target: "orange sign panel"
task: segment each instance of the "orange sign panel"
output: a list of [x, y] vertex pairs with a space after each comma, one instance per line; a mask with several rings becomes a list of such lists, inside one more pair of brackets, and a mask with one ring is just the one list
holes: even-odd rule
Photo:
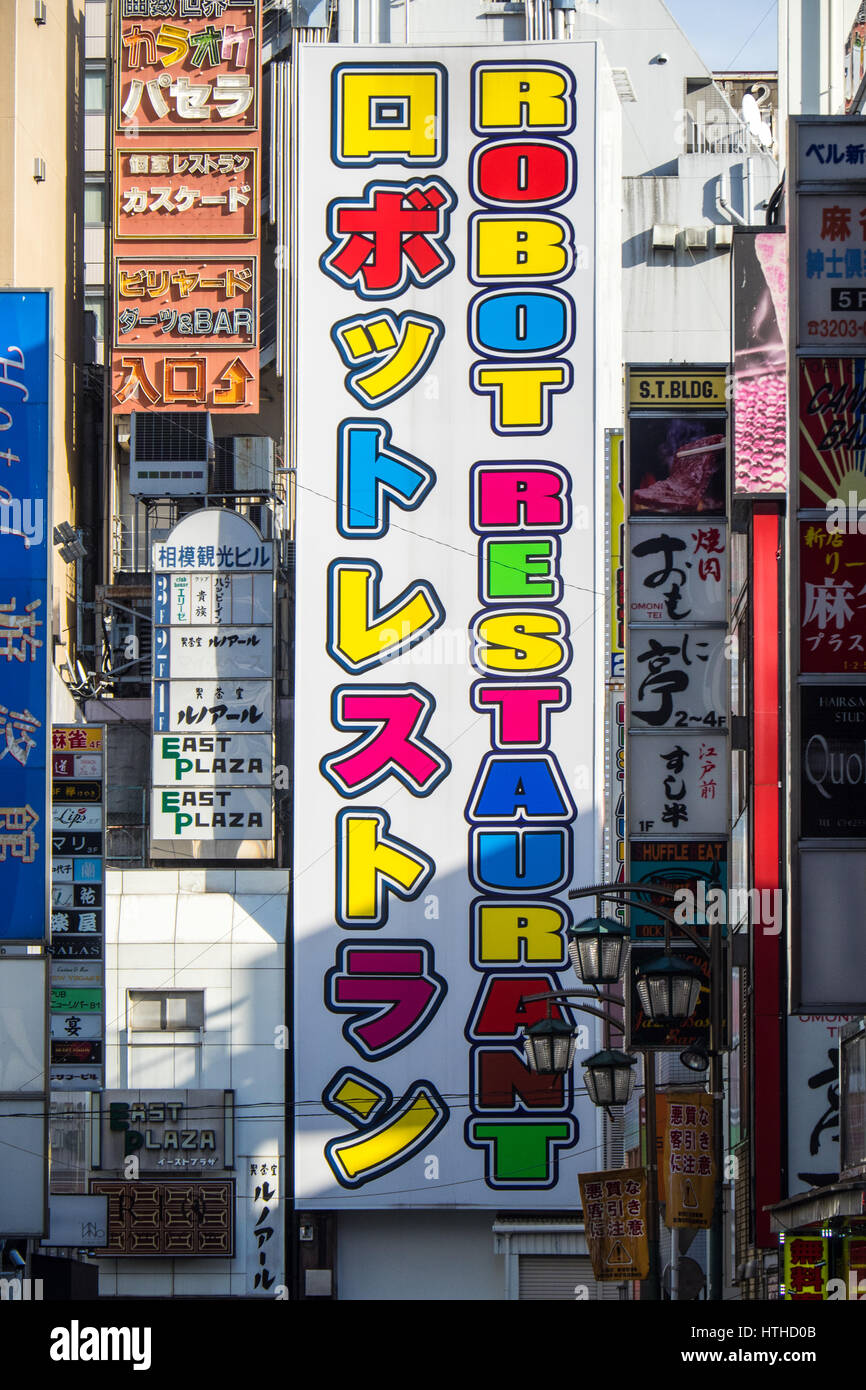
[[213, 129], [251, 131], [258, 128], [258, 91], [259, 49], [258, 0], [159, 0], [158, 5], [144, 0], [120, 0], [116, 52], [116, 130], [123, 133]]
[[642, 1167], [578, 1175], [587, 1244], [596, 1280], [620, 1282], [647, 1277], [649, 1270], [649, 1254], [647, 1216], [647, 1171]]
[[258, 350], [237, 351], [229, 347], [220, 350], [198, 351], [193, 347], [189, 351], [119, 350], [114, 353], [112, 367], [112, 403], [115, 413], [160, 409], [222, 412], [227, 413], [255, 413], [258, 409]]
[[162, 240], [250, 240], [258, 235], [258, 151], [254, 148], [206, 148], [200, 149], [133, 146], [129, 142], [116, 151], [114, 188], [115, 196], [114, 239], [139, 241]]
[[667, 1095], [667, 1115], [664, 1131], [663, 1163], [666, 1198], [665, 1223], [668, 1227], [709, 1228], [711, 1224], [714, 1198], [715, 1171], [713, 1159], [713, 1119], [711, 1098], [704, 1092], [679, 1093]]
[[257, 310], [256, 259], [251, 257], [226, 258], [197, 261], [173, 258], [119, 258], [116, 263], [115, 286], [114, 347], [126, 352], [143, 347], [194, 349], [255, 346]]
[[52, 728], [52, 751], [64, 751], [85, 752], [102, 751], [104, 732], [102, 727], [85, 728], [77, 726], [58, 725]]

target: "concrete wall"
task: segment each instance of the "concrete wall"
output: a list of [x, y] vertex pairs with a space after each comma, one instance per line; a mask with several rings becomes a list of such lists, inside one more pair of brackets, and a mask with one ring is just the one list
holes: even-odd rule
[[[0, 286], [53, 289], [54, 374], [53, 451], [55, 520], [74, 520], [79, 482], [78, 462], [81, 445], [79, 416], [80, 364], [82, 359], [81, 164], [82, 101], [81, 86], [84, 50], [84, 0], [57, 0], [47, 6], [46, 24], [36, 25], [32, 0], [4, 0], [0, 8], [0, 189]], [[68, 566], [55, 554], [53, 607], [55, 628], [64, 644], [75, 622]], [[34, 159], [45, 160], [45, 180], [34, 180]]]
[[[133, 1259], [100, 1261], [100, 1296], [250, 1295], [255, 1268], [256, 1241], [252, 1239], [251, 1162], [283, 1154], [283, 1118], [286, 1051], [277, 1032], [285, 1020], [285, 953], [288, 871], [149, 870], [107, 873], [106, 892], [106, 1083], [107, 1089], [152, 1088], [234, 1089], [237, 1206], [235, 1259]], [[138, 1035], [134, 1045], [127, 1030], [127, 993], [128, 989], [205, 990], [205, 1026], [203, 1034]]]
[[[713, 228], [729, 221], [716, 202], [716, 194], [723, 188], [731, 205], [747, 221], [762, 222], [764, 204], [778, 182], [777, 166], [768, 154], [750, 158], [751, 217], [746, 206], [747, 161], [741, 156], [685, 155], [678, 160], [674, 176], [625, 178], [623, 192], [623, 349], [625, 362], [727, 362], [730, 355], [730, 249], [716, 247]], [[655, 223], [678, 227], [675, 250], [652, 250], [652, 229]], [[695, 251], [686, 247], [685, 232], [692, 227], [708, 228], [708, 249]]]
[[844, 45], [861, 0], [778, 0], [778, 37], [780, 136], [780, 162], [785, 163], [786, 121], [789, 115], [837, 114], [844, 110]]
[[496, 1301], [505, 1299], [505, 1258], [493, 1253], [493, 1218], [490, 1213], [397, 1211], [391, 1212], [340, 1212], [337, 1223], [337, 1295], [340, 1300], [411, 1301]]

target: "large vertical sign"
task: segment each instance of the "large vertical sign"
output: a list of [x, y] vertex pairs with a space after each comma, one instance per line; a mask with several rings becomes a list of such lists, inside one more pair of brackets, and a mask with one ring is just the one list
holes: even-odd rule
[[787, 485], [787, 371], [788, 247], [786, 233], [781, 228], [757, 232], [738, 228], [734, 237], [732, 257], [733, 297], [732, 313], [734, 378], [733, 409], [734, 492], [749, 494], [784, 493]]
[[52, 804], [50, 1019], [52, 1089], [101, 1089], [104, 1076], [104, 869], [106, 737], [104, 725], [77, 726], [53, 725], [51, 738]]
[[138, 0], [120, 0], [116, 7], [114, 83], [114, 302], [112, 316], [112, 407], [116, 414], [139, 410], [202, 411], [238, 415], [258, 410], [259, 232], [260, 77], [259, 0], [162, 0], [149, 6]]
[[51, 608], [49, 593], [50, 406], [51, 334], [48, 292], [4, 290], [0, 292], [0, 459], [4, 464], [0, 489], [0, 822], [0, 898], [5, 906], [0, 921], [0, 940], [41, 941], [46, 937], [47, 913], [49, 723], [48, 718], [48, 654], [50, 650]]
[[[606, 603], [605, 726], [605, 781], [604, 882], [625, 881], [625, 704], [624, 700], [625, 650], [624, 548], [625, 542], [625, 469], [624, 434], [621, 429], [606, 429], [605, 434], [606, 509], [605, 522]], [[625, 909], [609, 905], [609, 912], [624, 919]]]
[[791, 716], [791, 1009], [808, 1014], [860, 1013], [866, 1005], [866, 945], [858, 925], [866, 876], [866, 818], [861, 810], [866, 773], [866, 589], [864, 540], [866, 505], [866, 389], [866, 178], [863, 133], [836, 119], [805, 117], [792, 121], [794, 207], [791, 258], [790, 415], [796, 429], [794, 505], [789, 522], [792, 685]]
[[51, 625], [50, 553], [52, 328], [50, 292], [0, 290], [0, 559], [0, 902], [0, 996], [0, 1097], [0, 1150], [3, 1154], [0, 1188], [0, 1223], [6, 1236], [36, 1236], [47, 1230], [47, 1171], [46, 964], [38, 944], [45, 940], [48, 922], [48, 868], [50, 823], [48, 783], [50, 737], [49, 664]]
[[[383, 62], [381, 52], [312, 47], [300, 50], [297, 383], [299, 494], [294, 899], [297, 1056], [297, 1195], [308, 1206], [328, 1206], [347, 1197], [363, 1206], [501, 1206], [573, 1202], [576, 1148], [595, 1147], [595, 1114], [567, 1078], [537, 1078], [525, 1066], [520, 1034], [546, 1007], [522, 999], [557, 987], [566, 964], [567, 888], [597, 879], [601, 836], [593, 801], [601, 764], [602, 615], [598, 603], [595, 497], [602, 495], [603, 434], [596, 424], [594, 350], [596, 247], [596, 51], [593, 45], [537, 46], [445, 50], [412, 50], [405, 62]], [[580, 1047], [593, 1048], [595, 1024], [589, 1024]]]
[[[693, 900], [685, 920], [700, 931], [723, 930], [727, 911], [708, 912], [707, 890], [725, 890], [730, 811], [727, 631], [728, 609], [727, 426], [725, 374], [715, 367], [663, 368], [633, 366], [627, 371], [626, 492], [627, 521], [625, 546], [627, 647], [626, 740], [628, 880], [686, 890]], [[681, 1047], [684, 1030], [666, 1030], [645, 1020], [632, 989], [632, 1045]], [[636, 943], [663, 936], [663, 923], [638, 904], [631, 912], [632, 937]], [[658, 953], [658, 946], [635, 945], [631, 954], [631, 972]], [[697, 1037], [706, 1036], [708, 992], [704, 991], [693, 1021]], [[695, 963], [706, 969], [706, 958], [696, 951]]]
[[842, 1166], [840, 1148], [840, 1035], [852, 1017], [844, 1015], [789, 1016], [787, 1023], [788, 1124], [787, 1129], [788, 1161], [788, 1194], [836, 1183]]
[[187, 515], [153, 549], [153, 795], [150, 846], [155, 857], [170, 855], [181, 842], [246, 841], [269, 842], [273, 839], [274, 619], [274, 546], [248, 520], [234, 513], [211, 507]]

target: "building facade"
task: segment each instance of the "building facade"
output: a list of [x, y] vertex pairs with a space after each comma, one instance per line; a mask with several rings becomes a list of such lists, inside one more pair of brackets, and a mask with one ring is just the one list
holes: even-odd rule
[[[107, 1241], [88, 1241], [101, 1295], [491, 1300], [639, 1297], [639, 1280], [596, 1281], [576, 1177], [641, 1165], [678, 1097], [707, 1085], [680, 1057], [706, 1043], [712, 1023], [645, 1059], [633, 1101], [611, 1120], [589, 1103], [579, 1064], [552, 1097], [529, 1076], [519, 1035], [545, 1008], [523, 997], [572, 984], [562, 932], [585, 914], [567, 890], [604, 880], [648, 885], [630, 924], [635, 960], [660, 941], [652, 886], [723, 888], [723, 1011], [711, 1034], [720, 1084], [714, 1218], [686, 1233], [661, 1227], [660, 1271], [724, 1298], [772, 1298], [786, 1285], [774, 1217], [827, 1215], [838, 1168], [839, 1033], [859, 1016], [856, 999], [812, 1001], [794, 988], [801, 921], [790, 920], [787, 613], [794, 444], [784, 433], [794, 358], [788, 312], [807, 277], [787, 245], [780, 177], [791, 164], [787, 115], [836, 114], [844, 103], [844, 44], [858, 5], [781, 6], [778, 100], [769, 73], [710, 73], [661, 3], [419, 0], [395, 6], [230, 4], [192, 20], [183, 46], [136, 6], [89, 0], [59, 28], [13, 6], [19, 55], [6, 87], [15, 143], [3, 284], [55, 288], [54, 513], [72, 527], [54, 558], [55, 724], [103, 731], [105, 795], [100, 837], [99, 955], [81, 945], [83, 902], [54, 882], [56, 988], [102, 989], [101, 1009], [56, 1043], [52, 1196], [106, 1198]], [[670, 645], [692, 640], [715, 675], [672, 711], [645, 680], [661, 636]], [[700, 615], [661, 595], [649, 553], [671, 535], [701, 547]], [[44, 133], [19, 120], [24, 69], [50, 61], [75, 99], [40, 109]], [[651, 770], [678, 728], [678, 746], [715, 762], [682, 796]], [[399, 190], [417, 239], [377, 258], [375, 217]], [[579, 1060], [625, 1036], [575, 1010]], [[509, 700], [536, 699], [536, 732], [510, 736]], [[99, 1070], [99, 1087], [76, 1084], [74, 1054]], [[508, 82], [548, 84], [535, 111]], [[50, 237], [25, 236], [51, 198]], [[817, 690], [833, 671], [805, 666], [800, 684]], [[648, 1067], [661, 1109], [647, 1124]], [[713, 940], [705, 906], [694, 931]]]

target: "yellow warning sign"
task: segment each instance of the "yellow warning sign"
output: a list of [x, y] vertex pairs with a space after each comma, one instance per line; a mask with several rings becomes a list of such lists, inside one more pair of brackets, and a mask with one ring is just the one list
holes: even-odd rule
[[596, 1281], [616, 1281], [645, 1278], [649, 1270], [649, 1253], [647, 1223], [647, 1176], [644, 1168], [631, 1168], [612, 1171], [579, 1175], [579, 1182], [586, 1238]]
[[715, 1182], [712, 1100], [706, 1093], [702, 1092], [671, 1092], [665, 1097], [667, 1109], [664, 1129], [663, 1166], [665, 1182], [665, 1222], [668, 1227], [710, 1228], [712, 1218]]
[[605, 1255], [605, 1263], [611, 1267], [629, 1267], [633, 1266], [634, 1262], [630, 1253], [624, 1246], [621, 1241], [616, 1241], [611, 1250]]

